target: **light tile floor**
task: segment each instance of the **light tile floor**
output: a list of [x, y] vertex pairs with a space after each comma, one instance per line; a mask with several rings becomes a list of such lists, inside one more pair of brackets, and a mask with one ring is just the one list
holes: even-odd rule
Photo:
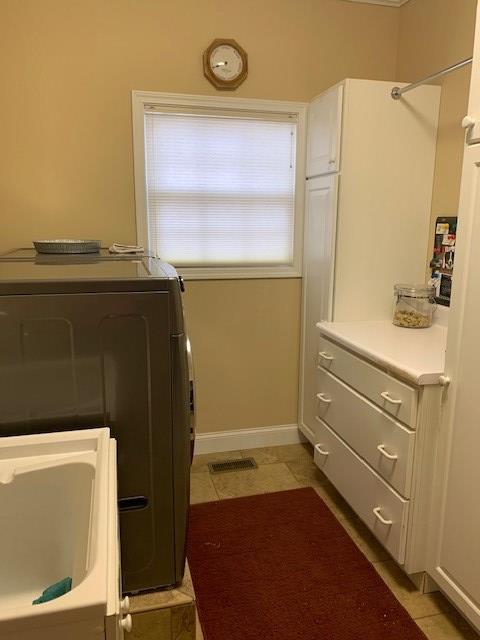
[[185, 568], [185, 574], [181, 585], [173, 589], [152, 591], [130, 596], [130, 610], [133, 619], [132, 631], [128, 638], [134, 640], [203, 640], [199, 624], [196, 620], [196, 614], [195, 597], [188, 562]]
[[[363, 553], [373, 565], [387, 585], [430, 640], [479, 640], [479, 636], [439, 592], [428, 594], [421, 594], [376, 540], [330, 483], [314, 464], [312, 450], [308, 443], [214, 454], [195, 455], [192, 467], [191, 484], [191, 504], [209, 501], [277, 491], [311, 485], [322, 498]], [[207, 466], [208, 462], [253, 456], [259, 469], [211, 475]]]

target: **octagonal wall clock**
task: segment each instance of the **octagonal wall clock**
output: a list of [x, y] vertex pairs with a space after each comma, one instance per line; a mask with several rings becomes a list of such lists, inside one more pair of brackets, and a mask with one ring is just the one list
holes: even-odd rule
[[203, 55], [204, 76], [219, 90], [234, 90], [240, 86], [247, 76], [248, 72], [248, 58], [247, 54], [241, 46], [233, 39], [215, 39], [205, 51]]

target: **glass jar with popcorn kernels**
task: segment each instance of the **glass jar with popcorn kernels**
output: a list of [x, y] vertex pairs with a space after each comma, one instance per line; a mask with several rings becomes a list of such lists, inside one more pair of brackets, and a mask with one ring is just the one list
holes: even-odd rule
[[396, 284], [394, 287], [395, 301], [393, 317], [393, 324], [405, 328], [427, 328], [432, 325], [434, 313], [436, 309], [435, 292], [435, 286], [424, 285]]

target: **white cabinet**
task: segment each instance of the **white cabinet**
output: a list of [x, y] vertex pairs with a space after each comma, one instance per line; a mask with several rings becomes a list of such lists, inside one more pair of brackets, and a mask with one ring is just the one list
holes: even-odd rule
[[[303, 308], [302, 326], [303, 340], [299, 422], [312, 429], [315, 423], [314, 402], [315, 368], [318, 351], [316, 323], [322, 320], [346, 321], [383, 320], [392, 318], [393, 284], [400, 282], [420, 282], [424, 280], [426, 249], [428, 242], [440, 88], [432, 86], [421, 87], [396, 101], [391, 98], [392, 82], [347, 79], [312, 102], [309, 115], [307, 162], [310, 174], [324, 170], [325, 175], [307, 179], [304, 255]], [[404, 413], [417, 406], [415, 402], [403, 406]], [[415, 417], [401, 417], [410, 427]], [[333, 166], [338, 171], [329, 174]]]
[[318, 343], [318, 364], [337, 377], [343, 380], [379, 406], [393, 417], [403, 422], [411, 428], [415, 428], [417, 419], [417, 409], [418, 395], [415, 389], [347, 351], [333, 342], [320, 335]]
[[[393, 285], [398, 282], [424, 281], [426, 249], [428, 245], [432, 189], [440, 92], [440, 87], [423, 86], [396, 101], [391, 98], [392, 82], [348, 79], [314, 100], [309, 110], [307, 141], [307, 163], [309, 176], [334, 172], [339, 178], [339, 190], [334, 260], [330, 268], [333, 272], [331, 296], [333, 300], [331, 313], [333, 321], [356, 320], [383, 320], [390, 316], [393, 296]], [[306, 262], [315, 260], [310, 254], [317, 245], [312, 241], [311, 247], [306, 247]]]
[[[311, 425], [301, 424], [301, 430], [314, 446], [316, 463], [397, 562], [410, 574], [425, 572], [427, 565], [428, 528], [433, 476], [433, 455], [440, 404], [441, 387], [437, 384], [424, 387], [416, 387], [394, 378], [381, 368], [353, 354], [340, 344], [320, 334], [318, 345], [319, 353], [323, 354], [314, 365], [315, 369], [313, 416]], [[386, 391], [396, 403], [397, 417], [393, 417], [390, 406], [385, 407], [384, 396]], [[416, 428], [407, 425], [406, 421], [413, 422]]]
[[305, 243], [305, 261], [304, 266], [306, 285], [305, 293], [308, 304], [308, 312], [319, 318], [319, 321], [330, 319], [332, 313], [333, 275], [333, 268], [335, 248], [335, 234], [337, 203], [338, 177], [334, 175], [314, 178], [307, 181], [306, 196]]
[[444, 404], [437, 470], [438, 482], [436, 505], [438, 509], [432, 528], [432, 534], [439, 537], [430, 562], [430, 570], [433, 578], [452, 600], [480, 630], [480, 467], [479, 463], [480, 437], [479, 372], [480, 353], [479, 330], [480, 304], [480, 264], [475, 249], [480, 241], [480, 144], [466, 148], [460, 207], [460, 219], [456, 266], [446, 359], [446, 374], [452, 381]]
[[399, 563], [404, 563], [405, 556], [409, 502], [395, 491], [385, 482], [342, 440], [324, 423], [320, 421], [318, 433], [319, 442], [315, 445], [314, 458], [317, 465], [327, 476], [378, 539]]
[[307, 142], [307, 177], [315, 176], [339, 171], [340, 165], [340, 144], [342, 109], [343, 85], [338, 85], [313, 100], [309, 108], [308, 122], [309, 136]]
[[[432, 522], [432, 536], [436, 541], [432, 548], [428, 571], [440, 587], [479, 630], [480, 628], [480, 466], [479, 462], [480, 438], [479, 368], [480, 356], [479, 326], [480, 310], [480, 265], [477, 248], [480, 242], [480, 144], [470, 145], [466, 139], [460, 200], [455, 272], [446, 357], [446, 375], [452, 380], [444, 400], [436, 474], [438, 484], [435, 499], [435, 513]], [[480, 70], [480, 10], [479, 6], [474, 54], [473, 78], [477, 77]], [[477, 82], [472, 82], [469, 113], [480, 114], [480, 93]]]
[[396, 490], [406, 497], [410, 497], [412, 470], [413, 452], [415, 433], [391, 417], [378, 406], [363, 398], [359, 393], [319, 366], [317, 373], [318, 377], [317, 390], [317, 417], [327, 423], [344, 440], [381, 476]]
[[[315, 319], [329, 320], [331, 316], [332, 296], [333, 262], [338, 180], [337, 175], [329, 175], [307, 180], [306, 196], [305, 225], [303, 299], [303, 317], [310, 320], [304, 324], [303, 339], [304, 366], [309, 373], [315, 371], [317, 356], [317, 346], [318, 332], [315, 326]], [[306, 375], [302, 390], [302, 404], [308, 423], [312, 424], [315, 418], [315, 382], [314, 375]]]

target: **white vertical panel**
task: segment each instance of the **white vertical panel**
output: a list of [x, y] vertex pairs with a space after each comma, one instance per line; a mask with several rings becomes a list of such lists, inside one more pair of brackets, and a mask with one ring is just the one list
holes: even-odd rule
[[463, 168], [454, 284], [450, 314], [446, 358], [446, 376], [452, 380], [445, 397], [440, 434], [439, 454], [436, 469], [437, 487], [432, 532], [437, 538], [432, 547], [429, 569], [434, 579], [453, 601], [468, 617], [476, 627], [480, 630], [480, 466], [479, 462], [480, 440], [479, 366], [480, 358], [479, 324], [480, 310], [480, 266], [477, 249], [480, 239], [480, 144], [466, 147]]
[[431, 204], [440, 93], [440, 88], [433, 86], [420, 87], [396, 101], [391, 98], [392, 82], [348, 79], [345, 83], [342, 140], [342, 161], [338, 218], [334, 321], [372, 320], [390, 320], [392, 313], [394, 284], [400, 282], [424, 282], [427, 250], [433, 240], [429, 238]]
[[318, 331], [316, 327], [317, 322], [331, 319], [333, 290], [335, 237], [338, 179], [335, 174], [307, 180], [306, 197], [303, 295], [303, 346], [301, 403], [303, 410], [302, 422], [312, 429], [315, 425], [315, 380], [318, 346]]

